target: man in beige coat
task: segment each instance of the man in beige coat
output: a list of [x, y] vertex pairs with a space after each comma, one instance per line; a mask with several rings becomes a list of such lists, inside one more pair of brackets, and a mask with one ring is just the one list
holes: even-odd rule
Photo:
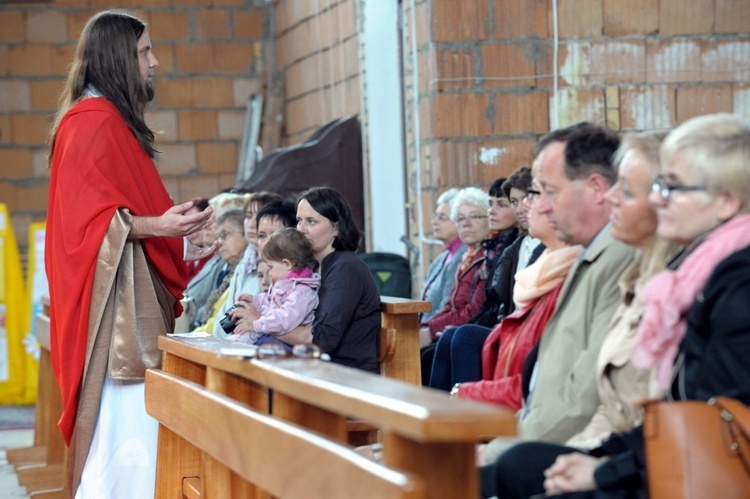
[[607, 129], [592, 125], [577, 125], [548, 134], [539, 143], [537, 180], [541, 187], [538, 210], [548, 216], [559, 237], [570, 244], [579, 244], [586, 248], [568, 275], [559, 298], [556, 312], [547, 324], [538, 346], [538, 353], [529, 384], [529, 395], [521, 415], [518, 435], [525, 440], [538, 440], [561, 443], [582, 430], [591, 419], [599, 403], [596, 385], [596, 361], [605, 332], [621, 297], [617, 280], [633, 258], [633, 249], [611, 237], [609, 223], [610, 207], [604, 195], [616, 180], [617, 173], [611, 159], [619, 144], [619, 138]]
[[618, 278], [632, 260], [635, 250], [611, 237], [609, 224], [610, 206], [604, 196], [616, 180], [617, 173], [611, 159], [619, 144], [619, 138], [607, 129], [592, 125], [579, 125], [548, 134], [540, 141], [537, 180], [541, 186], [538, 210], [547, 215], [559, 238], [571, 244], [580, 244], [586, 249], [569, 273], [558, 300], [557, 310], [547, 325], [538, 346], [537, 360], [531, 375], [527, 404], [521, 414], [519, 434], [522, 439], [538, 440], [561, 443], [585, 428], [599, 405], [596, 378], [597, 357], [608, 325], [620, 301]]

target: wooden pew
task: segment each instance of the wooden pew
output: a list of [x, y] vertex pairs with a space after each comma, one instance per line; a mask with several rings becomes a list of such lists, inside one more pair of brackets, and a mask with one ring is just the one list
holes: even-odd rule
[[[277, 497], [300, 497], [353, 498], [352, 492], [339, 484], [350, 482], [367, 492], [356, 497], [424, 498], [424, 485], [415, 478], [375, 463], [340, 444], [300, 427], [252, 410], [228, 397], [214, 393], [198, 385], [162, 371], [148, 371], [147, 376], [147, 398], [151, 414], [165, 426], [204, 452], [204, 479], [200, 482], [193, 481], [188, 494], [220, 498], [255, 497], [264, 490]], [[253, 484], [262, 484], [262, 489], [256, 489]]]
[[20, 485], [24, 486], [28, 492], [36, 492], [33, 497], [69, 497], [69, 493], [66, 489], [65, 468], [67, 457], [67, 449], [62, 436], [56, 425], [62, 411], [62, 400], [53, 371], [50, 354], [50, 338], [48, 302], [46, 302], [43, 311], [35, 317], [37, 341], [40, 345], [38, 388], [33, 446], [8, 450], [7, 455], [8, 461], [15, 467]]
[[[146, 405], [148, 413], [160, 420], [156, 497], [230, 497], [216, 491], [241, 491], [231, 497], [268, 497], [255, 491], [255, 486], [277, 497], [300, 497], [288, 489], [278, 489], [278, 483], [259, 478], [235, 462], [235, 453], [242, 458], [248, 445], [258, 445], [261, 451], [276, 441], [252, 438], [225, 445], [232, 449], [220, 451], [208, 445], [206, 439], [223, 438], [223, 418], [208, 412], [194, 418], [191, 412], [200, 410], [191, 402], [176, 404], [164, 392], [179, 389], [191, 393], [190, 397], [207, 397], [201, 390], [221, 395], [222, 410], [233, 414], [230, 424], [257, 429], [259, 424], [270, 424], [269, 419], [296, 425], [305, 437], [295, 444], [303, 448], [312, 445], [305, 455], [309, 460], [325, 462], [327, 454], [306, 440], [310, 434], [325, 437], [348, 463], [338, 463], [336, 467], [360, 466], [361, 461], [346, 449], [348, 418], [367, 420], [378, 426], [382, 433], [384, 466], [410, 483], [404, 494], [416, 493], [422, 483], [425, 498], [478, 496], [477, 474], [474, 464], [474, 443], [492, 436], [515, 434], [516, 414], [493, 406], [449, 398], [443, 393], [314, 359], [280, 358], [253, 360], [220, 356], [217, 352], [228, 343], [215, 338], [190, 339], [165, 337], [158, 340], [164, 355], [163, 369], [149, 372], [146, 383]], [[356, 481], [340, 480], [331, 475], [335, 490], [346, 490], [344, 497], [367, 497], [367, 491], [359, 487]], [[283, 460], [273, 463], [280, 482], [294, 481], [302, 465], [286, 467]], [[318, 488], [302, 497], [329, 497]], [[193, 422], [185, 425], [176, 424], [182, 413]], [[232, 427], [235, 435], [245, 431]], [[391, 497], [374, 493], [371, 497]]]
[[429, 312], [431, 307], [430, 303], [426, 301], [417, 301], [394, 297], [381, 296], [381, 318], [380, 351], [381, 373], [385, 376], [417, 385], [421, 385], [419, 333], [419, 314]]

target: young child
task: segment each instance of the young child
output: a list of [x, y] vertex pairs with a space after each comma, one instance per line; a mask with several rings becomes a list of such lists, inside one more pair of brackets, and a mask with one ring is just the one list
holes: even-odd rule
[[310, 265], [314, 260], [310, 242], [296, 229], [287, 227], [274, 231], [261, 250], [261, 257], [268, 266], [267, 274], [272, 282], [269, 292], [255, 295], [240, 295], [239, 302], [243, 308], [233, 311], [232, 315], [236, 322], [234, 332], [228, 339], [243, 343], [259, 345], [267, 343], [278, 343], [289, 348], [283, 341], [283, 335], [302, 325], [312, 324], [314, 317], [314, 311], [318, 304], [317, 291], [320, 285], [320, 275], [312, 272]]

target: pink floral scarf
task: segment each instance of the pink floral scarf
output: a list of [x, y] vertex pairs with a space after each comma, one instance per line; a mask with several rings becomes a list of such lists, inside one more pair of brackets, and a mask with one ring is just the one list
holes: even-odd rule
[[716, 228], [680, 265], [676, 270], [667, 270], [655, 275], [644, 287], [641, 294], [641, 300], [646, 308], [636, 337], [631, 356], [634, 365], [644, 370], [656, 367], [656, 376], [660, 386], [665, 390], [669, 386], [674, 362], [681, 342], [686, 332], [686, 316], [716, 266], [730, 255], [750, 245], [750, 215], [739, 215]]

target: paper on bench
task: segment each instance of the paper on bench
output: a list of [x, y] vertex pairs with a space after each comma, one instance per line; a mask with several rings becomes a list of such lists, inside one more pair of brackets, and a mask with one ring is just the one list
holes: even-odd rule
[[232, 346], [222, 347], [217, 350], [217, 353], [221, 356], [232, 356], [250, 358], [256, 357], [258, 353], [258, 347], [251, 345], [234, 345]]
[[167, 336], [171, 337], [194, 338], [201, 338], [211, 336], [209, 333], [205, 332], [196, 331], [196, 332], [171, 333], [168, 333]]

